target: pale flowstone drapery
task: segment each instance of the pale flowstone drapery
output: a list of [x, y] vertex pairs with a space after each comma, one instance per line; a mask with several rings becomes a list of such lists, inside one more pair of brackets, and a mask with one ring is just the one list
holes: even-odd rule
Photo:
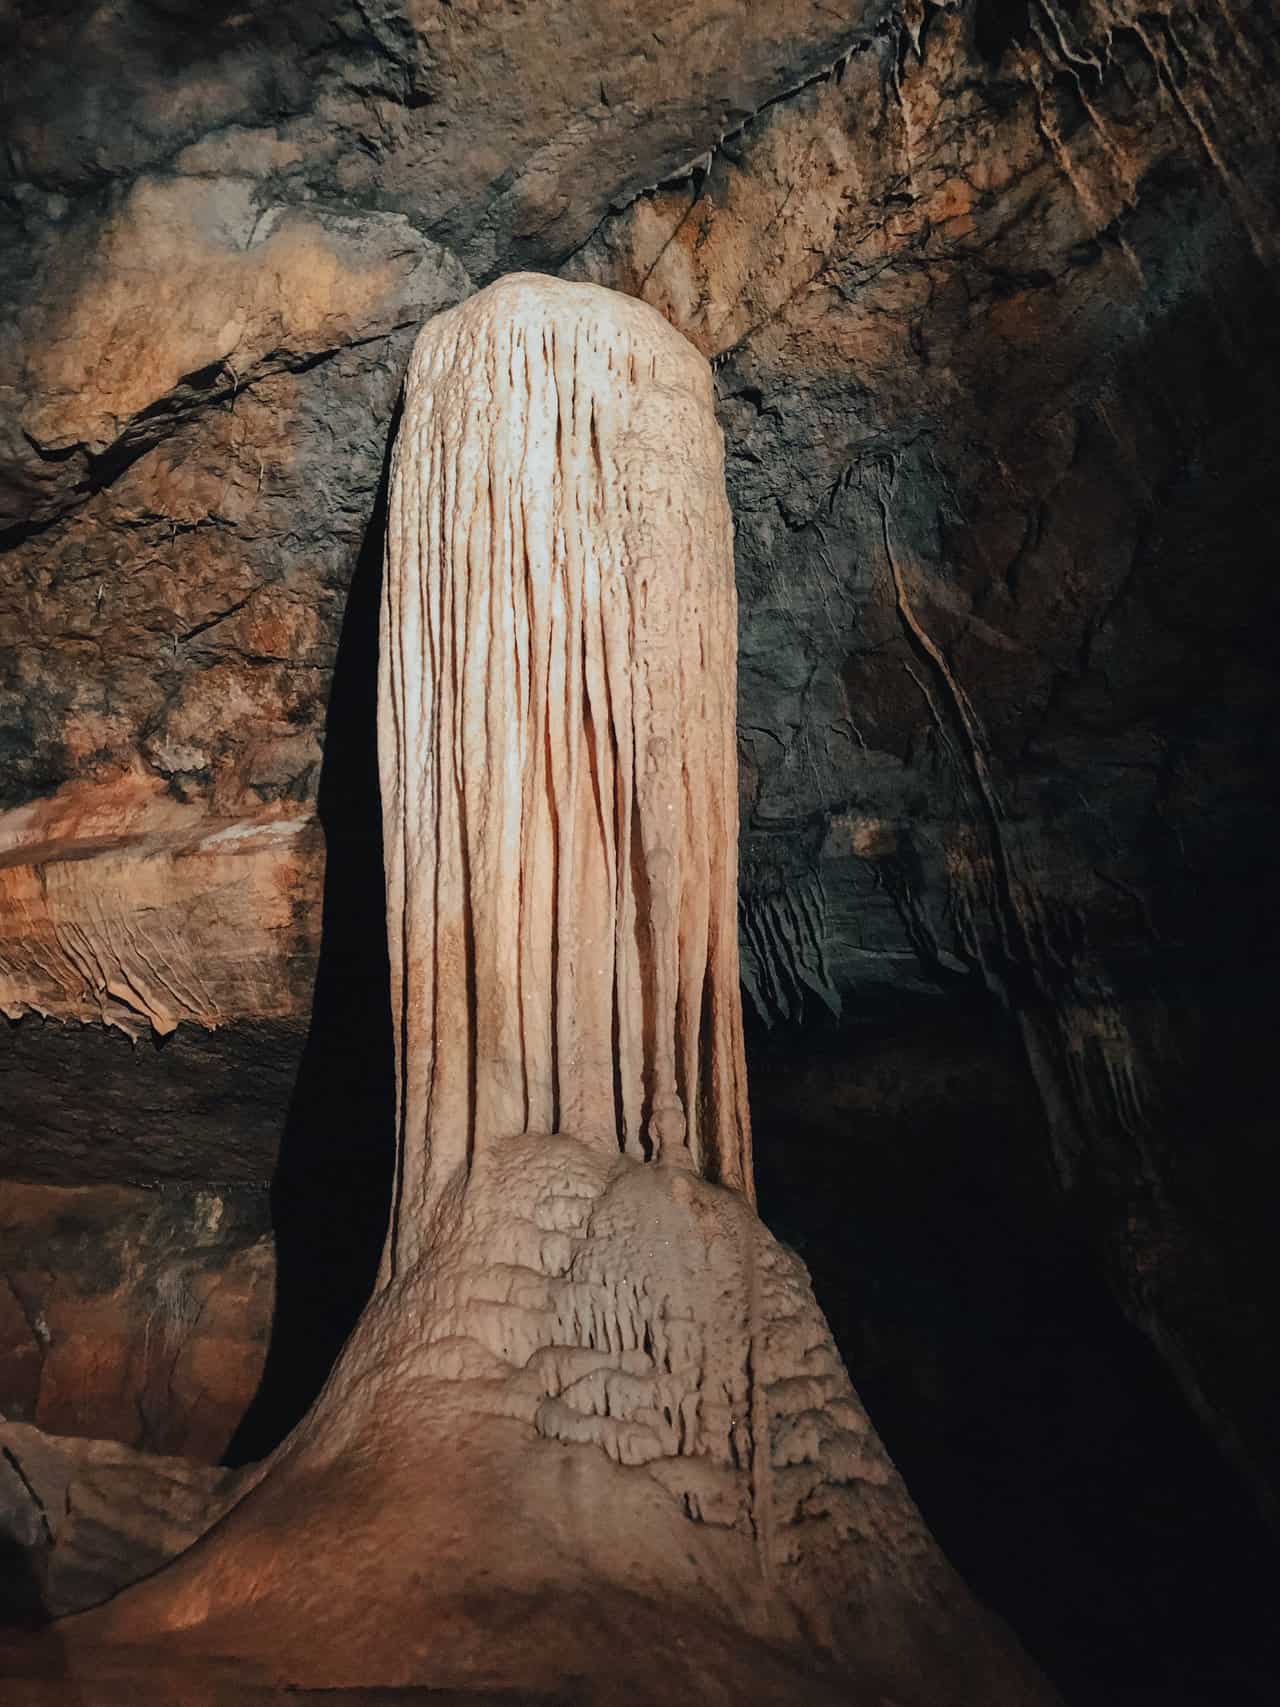
[[429, 323], [413, 357], [393, 479], [382, 634], [380, 749], [401, 1115], [399, 1195], [382, 1279], [315, 1403], [284, 1444], [209, 1511], [219, 1519], [179, 1560], [79, 1622], [68, 1650], [73, 1675], [100, 1676], [100, 1649], [154, 1642], [155, 1652], [213, 1656], [304, 1687], [515, 1691], [631, 1706], [676, 1700], [712, 1707], [820, 1707], [893, 1701], [904, 1707], [1047, 1707], [1051, 1699], [1016, 1648], [976, 1607], [939, 1555], [858, 1402], [798, 1259], [775, 1242], [752, 1209], [735, 929], [734, 596], [728, 519], [708, 367], [652, 310], [604, 290], [516, 276]]
[[709, 366], [652, 308], [596, 287], [515, 274], [429, 322], [414, 350], [393, 466], [382, 614], [379, 739], [399, 1092], [400, 1172], [389, 1270], [413, 1258], [428, 1210], [479, 1139], [556, 1130], [687, 1165], [714, 1181], [752, 1191], [737, 956], [736, 608], [730, 524]]

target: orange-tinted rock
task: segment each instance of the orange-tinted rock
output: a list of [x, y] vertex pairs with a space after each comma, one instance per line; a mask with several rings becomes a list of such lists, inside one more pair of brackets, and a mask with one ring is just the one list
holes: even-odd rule
[[[799, 1262], [771, 1238], [753, 1209], [733, 915], [736, 887], [729, 531], [707, 365], [658, 318], [600, 289], [526, 277], [496, 285], [424, 330], [415, 353], [394, 470], [381, 646], [379, 734], [400, 1113], [395, 1203], [379, 1284], [313, 1407], [222, 1521], [173, 1564], [68, 1632], [73, 1673], [102, 1640], [259, 1665], [302, 1687], [484, 1686], [544, 1690], [577, 1675], [604, 1699], [652, 1700], [659, 1676], [674, 1697], [707, 1704], [888, 1697], [914, 1707], [1047, 1707], [1053, 1696], [1014, 1641], [969, 1597], [929, 1535], [853, 1391]], [[633, 1603], [651, 1605], [662, 1657], [634, 1626], [602, 1647], [555, 1612], [533, 1643], [495, 1604], [561, 1606], [578, 1600], [594, 1633]]]
[[587, 1701], [657, 1703], [664, 1690], [707, 1707], [891, 1699], [905, 1707], [967, 1707], [975, 1700], [1040, 1707], [1057, 1700], [1003, 1629], [972, 1600], [934, 1545], [848, 1382], [799, 1262], [774, 1242], [743, 1198], [672, 1165], [648, 1164], [572, 1138], [537, 1134], [479, 1142], [470, 1171], [428, 1229], [427, 1260], [388, 1283], [361, 1319], [317, 1405], [220, 1524], [171, 1566], [60, 1633], [70, 1676], [95, 1674], [102, 1642], [173, 1664], [249, 1665], [296, 1687], [460, 1688], [555, 1692], [579, 1679]]
[[[180, 375], [107, 453], [43, 456], [20, 433], [49, 399], [0, 393], [0, 455], [13, 527], [0, 577], [0, 795], [16, 803], [137, 759], [220, 818], [314, 789], [317, 741], [348, 587], [374, 507], [396, 388], [411, 336], [392, 291], [363, 323], [373, 342], [332, 342], [315, 319], [274, 370], [253, 253], [210, 254], [171, 181], [206, 210], [237, 178], [344, 257], [339, 340], [362, 314], [357, 230], [385, 258], [386, 218], [456, 246], [477, 280], [511, 266], [570, 266], [648, 298], [722, 363], [718, 372], [743, 619], [744, 966], [754, 1007], [790, 1022], [1009, 1002], [1021, 1018], [1051, 1117], [1026, 1142], [1050, 1159], [1133, 1317], [1168, 1356], [1196, 1409], [1257, 1486], [1276, 1485], [1272, 1277], [1275, 8], [1216, 2], [220, 10], [122, 0], [79, 30], [38, 0], [13, 0], [8, 85], [13, 191], [0, 198], [5, 297], [19, 345], [125, 229], [194, 278], [144, 213], [164, 202], [213, 279], [247, 281], [258, 324], [231, 365]], [[300, 1040], [180, 1026], [166, 1053], [110, 1055], [101, 1036], [28, 1020], [0, 1041], [0, 1144], [70, 1178], [71, 1169], [265, 1177]], [[165, 353], [212, 350], [236, 300], [212, 314], [198, 276], [191, 323], [142, 340], [147, 380], [166, 382]], [[85, 396], [130, 404], [128, 377], [90, 359]], [[138, 328], [102, 319], [132, 358]]]
[[117, 1187], [59, 1188], [0, 1183], [0, 1415], [37, 1424], [50, 1433], [91, 1436], [213, 1463], [223, 1454], [259, 1382], [272, 1323], [274, 1255], [264, 1227], [265, 1205], [257, 1193], [125, 1190]]
[[212, 1523], [229, 1502], [240, 1479], [234, 1472], [185, 1459], [147, 1455], [108, 1441], [58, 1437], [28, 1425], [0, 1420], [0, 1548], [11, 1563], [15, 1546], [23, 1548], [24, 1573], [0, 1580], [0, 1627], [13, 1622], [34, 1623], [96, 1605], [181, 1552]]
[[250, 819], [221, 820], [157, 797], [130, 778], [117, 790], [110, 785], [20, 808], [0, 823], [0, 1009], [12, 1020], [31, 1010], [59, 1019], [104, 1021], [137, 1034], [149, 1028], [164, 1036], [184, 1021], [210, 1029], [231, 1021], [305, 1014], [314, 973], [323, 843], [313, 817], [267, 809]]

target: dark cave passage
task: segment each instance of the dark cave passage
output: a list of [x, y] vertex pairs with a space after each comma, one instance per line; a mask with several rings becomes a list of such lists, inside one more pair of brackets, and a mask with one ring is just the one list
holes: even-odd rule
[[750, 1058], [760, 1209], [769, 1226], [803, 1256], [861, 1398], [943, 1549], [978, 1594], [1007, 1619], [1072, 1707], [1262, 1707], [1273, 1700], [1280, 1659], [1271, 1590], [1280, 1562], [1274, 1539], [1148, 1341], [1125, 1321], [1048, 1170], [1044, 1120], [1014, 1032], [993, 1004], [829, 1026], [825, 1034], [752, 1036]]

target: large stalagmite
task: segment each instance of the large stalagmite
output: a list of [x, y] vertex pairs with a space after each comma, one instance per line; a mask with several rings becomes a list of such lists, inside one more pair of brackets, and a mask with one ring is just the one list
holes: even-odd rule
[[689, 343], [646, 306], [595, 288], [518, 274], [430, 322], [413, 353], [392, 481], [381, 640], [380, 740], [393, 1001], [399, 1069], [402, 1167], [393, 1250], [396, 1265], [416, 1255], [426, 1210], [480, 1137], [563, 1130], [638, 1157], [655, 1155], [751, 1193], [737, 954], [736, 614], [731, 531], [709, 368]]
[[1032, 1707], [1050, 1698], [1015, 1646], [975, 1605], [932, 1543], [849, 1384], [799, 1261], [774, 1242], [752, 1210], [735, 937], [734, 605], [730, 540], [709, 369], [652, 310], [600, 289], [517, 276], [429, 324], [414, 354], [396, 459], [382, 629], [381, 748], [400, 1099], [400, 1184], [381, 1283], [310, 1414], [268, 1462], [219, 1495], [225, 1515], [173, 1565], [65, 1628], [66, 1663], [78, 1679], [116, 1677], [131, 1666], [237, 1666], [289, 1686], [552, 1690], [568, 1701], [932, 1707]]

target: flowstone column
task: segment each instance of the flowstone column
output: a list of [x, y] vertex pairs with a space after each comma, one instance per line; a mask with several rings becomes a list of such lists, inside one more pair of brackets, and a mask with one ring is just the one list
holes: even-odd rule
[[400, 1125], [396, 1210], [384, 1276], [414, 1261], [431, 1208], [479, 1139], [563, 1131], [634, 1156], [660, 1158], [752, 1194], [737, 948], [736, 608], [730, 523], [710, 369], [693, 347], [648, 306], [597, 287], [515, 274], [428, 323], [413, 353], [393, 465], [382, 613], [379, 738]]
[[597, 288], [517, 275], [428, 324], [415, 349], [395, 458], [381, 637], [380, 746], [399, 1089], [400, 1172], [382, 1279], [313, 1407], [280, 1449], [233, 1490], [234, 1505], [183, 1557], [78, 1624], [78, 1644], [153, 1644], [162, 1657], [248, 1665], [291, 1686], [530, 1690], [595, 1707], [687, 1702], [703, 1707], [1045, 1707], [1049, 1697], [1013, 1643], [976, 1606], [937, 1550], [858, 1402], [799, 1261], [773, 1240], [752, 1207], [735, 924], [734, 600], [728, 516], [708, 365], [650, 308]]

